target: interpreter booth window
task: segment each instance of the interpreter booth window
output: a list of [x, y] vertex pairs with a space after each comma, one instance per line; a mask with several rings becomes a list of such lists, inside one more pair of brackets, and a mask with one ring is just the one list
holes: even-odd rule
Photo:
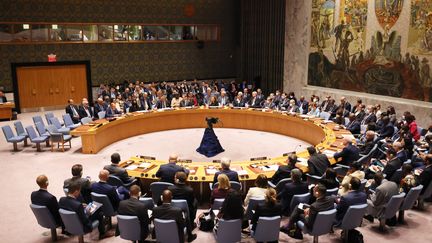
[[27, 42], [31, 41], [31, 28], [30, 24], [14, 24], [13, 27], [13, 41], [16, 42]]
[[138, 41], [142, 40], [142, 26], [138, 25], [129, 25], [127, 29], [128, 33], [129, 41]]
[[64, 28], [66, 28], [66, 36], [67, 36], [66, 40], [69, 41], [81, 41], [83, 40], [83, 36], [82, 25], [68, 25]]
[[51, 40], [49, 41], [67, 41], [66, 26], [63, 25], [53, 24], [51, 26], [49, 39]]
[[114, 25], [114, 40], [117, 41], [127, 41], [128, 39], [128, 32], [127, 25]]
[[32, 41], [38, 42], [36, 41], [49, 41], [49, 37], [48, 32], [49, 34], [48, 28], [49, 30], [49, 25], [41, 24], [33, 24], [31, 25], [32, 33], [31, 35]]
[[0, 24], [0, 42], [11, 42], [13, 39], [13, 29], [12, 31], [13, 26], [10, 24]]
[[83, 31], [83, 35], [82, 37], [84, 42], [93, 42], [98, 40], [98, 26], [96, 25], [85, 25], [82, 27]]
[[199, 40], [218, 40], [218, 30], [217, 26], [209, 26], [199, 25], [198, 27], [197, 25], [196, 38]]
[[167, 26], [145, 26], [144, 29], [144, 34], [145, 40], [168, 40], [169, 32], [169, 27]]
[[99, 31], [98, 40], [104, 42], [109, 41], [113, 41], [113, 26], [111, 25], [99, 25], [98, 30]]

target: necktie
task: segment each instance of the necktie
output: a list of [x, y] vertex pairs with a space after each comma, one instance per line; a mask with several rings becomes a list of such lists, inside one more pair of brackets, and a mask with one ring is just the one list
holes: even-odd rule
[[87, 117], [91, 117], [91, 116], [87, 107], [85, 107], [85, 110], [87, 114]]
[[78, 114], [74, 106], [71, 106], [71, 108], [73, 112], [73, 114], [74, 116], [78, 116]]

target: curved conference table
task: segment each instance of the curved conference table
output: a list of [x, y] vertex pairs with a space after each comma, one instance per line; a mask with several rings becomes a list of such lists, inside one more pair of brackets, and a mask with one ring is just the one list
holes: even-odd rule
[[[329, 157], [331, 164], [337, 163], [331, 155], [343, 148], [342, 139], [346, 136], [354, 138], [350, 132], [341, 128], [334, 123], [307, 116], [267, 110], [222, 108], [218, 109], [197, 108], [191, 109], [160, 110], [148, 112], [137, 112], [128, 114], [111, 121], [104, 119], [98, 120], [73, 130], [70, 134], [82, 137], [82, 153], [96, 153], [105, 147], [117, 141], [139, 135], [159, 131], [189, 128], [206, 128], [205, 117], [218, 117], [222, 122], [224, 128], [231, 128], [255, 130], [280, 134], [299, 139], [314, 145], [318, 149]], [[237, 170], [241, 182], [252, 181], [260, 174], [265, 174], [268, 178], [272, 177], [279, 165], [286, 164], [288, 153], [294, 151], [287, 151], [287, 153], [275, 158], [269, 158], [265, 157], [252, 159], [248, 161], [233, 161], [230, 169]], [[127, 169], [129, 175], [143, 179], [143, 181], [150, 182], [158, 180], [155, 175], [161, 164], [168, 163], [152, 157], [144, 156], [136, 156], [120, 163], [121, 166]], [[190, 171], [188, 181], [192, 184], [200, 184], [202, 193], [202, 184], [212, 182], [215, 173], [220, 167], [219, 163], [190, 161], [186, 158], [178, 163]], [[300, 161], [295, 165], [303, 171], [307, 173], [307, 164], [308, 152], [304, 149], [296, 153]]]

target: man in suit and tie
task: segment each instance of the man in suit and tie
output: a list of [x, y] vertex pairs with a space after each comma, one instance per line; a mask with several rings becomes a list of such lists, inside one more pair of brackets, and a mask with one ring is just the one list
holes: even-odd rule
[[330, 107], [329, 104], [330, 104], [331, 96], [326, 96], [326, 97], [325, 101], [324, 99], [320, 106], [321, 111], [325, 111], [328, 112]]
[[257, 93], [258, 92], [254, 91], [252, 92], [252, 96], [249, 102], [249, 107], [254, 108], [261, 108], [262, 106], [262, 100], [257, 97]]
[[387, 116], [386, 116], [382, 118], [382, 126], [380, 130], [379, 131], [379, 139], [391, 138], [393, 136], [394, 132], [394, 127], [392, 123], [390, 122], [390, 118]]
[[362, 125], [366, 125], [372, 122], [376, 122], [377, 118], [375, 114], [375, 110], [374, 106], [370, 105], [368, 105], [365, 112], [365, 115], [361, 123]]
[[89, 179], [87, 178], [82, 178], [83, 165], [79, 164], [74, 164], [71, 169], [72, 177], [68, 179], [67, 178], [64, 182], [63, 189], [68, 189], [70, 185], [74, 182], [76, 182], [80, 184], [81, 190], [80, 195], [78, 199], [83, 202], [88, 203], [92, 201], [90, 193], [91, 193], [91, 183]]
[[318, 176], [322, 176], [330, 165], [330, 163], [326, 155], [317, 152], [315, 148], [316, 147], [311, 146], [307, 148], [307, 150], [310, 156], [307, 162], [308, 164], [309, 174], [312, 175]]
[[245, 103], [243, 98], [243, 94], [242, 92], [238, 92], [237, 96], [234, 99], [232, 103], [233, 107], [245, 107]]
[[386, 158], [385, 160], [381, 160], [381, 162], [384, 166], [382, 173], [386, 175], [386, 178], [392, 178], [393, 174], [402, 166], [402, 162], [396, 156], [396, 151], [392, 148], [391, 147], [387, 149], [386, 154]]
[[106, 170], [101, 170], [99, 173], [99, 177], [100, 181], [96, 183], [93, 183], [91, 187], [91, 191], [99, 194], [106, 195], [111, 203], [113, 207], [114, 211], [117, 211], [119, 204], [121, 200], [125, 199], [125, 195], [126, 193], [128, 197], [129, 196], [129, 192], [123, 188], [122, 190], [123, 194], [120, 197], [116, 187], [108, 184], [107, 182], [109, 174], [110, 173]]
[[94, 107], [94, 113], [95, 113], [94, 115], [95, 117], [100, 119], [99, 115], [98, 114], [98, 113], [104, 111], [105, 113], [108, 107], [108, 104], [104, 102], [105, 101], [101, 98], [98, 98], [96, 103]]
[[97, 220], [99, 223], [98, 227], [99, 233], [99, 239], [102, 239], [110, 235], [104, 234], [106, 233], [104, 221], [104, 217], [102, 211], [99, 209], [91, 214], [89, 210], [77, 199], [79, 196], [81, 188], [79, 183], [75, 182], [69, 186], [69, 190], [67, 196], [60, 198], [59, 207], [65, 210], [71, 211], [76, 213], [81, 223], [82, 223], [84, 232], [88, 233], [92, 232], [92, 222]]
[[302, 114], [307, 114], [308, 112], [309, 103], [308, 102], [305, 98], [304, 96], [301, 96], [299, 100], [297, 101], [297, 105]]
[[121, 161], [120, 154], [118, 153], [113, 153], [111, 156], [111, 164], [109, 165], [104, 166], [104, 169], [108, 171], [109, 171], [110, 175], [116, 176], [117, 177], [125, 184], [127, 184], [133, 181], [135, 179], [132, 177], [128, 176], [126, 169], [119, 167], [119, 162]]
[[[185, 219], [184, 221], [182, 210], [179, 208], [175, 207], [171, 205], [172, 198], [172, 194], [170, 190], [165, 190], [162, 194], [162, 200], [163, 204], [160, 206], [154, 208], [152, 214], [152, 218], [156, 219], [173, 220], [175, 221], [177, 225], [177, 229], [179, 237], [180, 242], [184, 242], [184, 235], [183, 230], [186, 224], [185, 223]], [[188, 232], [188, 242], [191, 242], [196, 239], [197, 235], [192, 233], [189, 229]]]
[[222, 158], [221, 161], [221, 170], [215, 173], [213, 183], [214, 185], [217, 181], [217, 178], [219, 174], [226, 174], [229, 179], [229, 181], [234, 181], [239, 182], [239, 179], [238, 174], [236, 171], [230, 170], [230, 160], [226, 158]]
[[65, 112], [70, 115], [74, 123], [79, 123], [80, 121], [80, 117], [78, 112], [78, 108], [74, 103], [73, 99], [69, 99], [68, 102], [68, 104], [65, 109]]
[[365, 141], [363, 145], [359, 147], [359, 153], [363, 155], [365, 155], [369, 153], [373, 148], [375, 144], [374, 139], [375, 141], [375, 132], [372, 130], [368, 130], [365, 135]]
[[339, 225], [341, 223], [349, 207], [353, 205], [366, 204], [367, 202], [367, 197], [366, 193], [360, 190], [361, 184], [361, 180], [355, 177], [352, 177], [350, 181], [350, 188], [349, 192], [341, 197], [338, 202], [337, 209], [336, 219]]
[[401, 142], [396, 142], [398, 141], [394, 142], [392, 146], [393, 148], [396, 152], [396, 156], [402, 163], [408, 160], [408, 156], [406, 150], [405, 151], [404, 147]]
[[170, 107], [169, 104], [169, 102], [167, 102], [167, 99], [165, 95], [163, 95], [156, 103], [156, 108], [158, 109], [162, 109]]
[[293, 196], [295, 195], [304, 194], [309, 192], [308, 183], [303, 181], [302, 182], [301, 176], [302, 178], [302, 172], [298, 169], [295, 169], [291, 170], [291, 182], [286, 183], [282, 191], [278, 193], [278, 198], [282, 199], [281, 200], [283, 210], [284, 214], [288, 214], [291, 210], [294, 210], [290, 208], [290, 204]]
[[49, 210], [55, 221], [57, 226], [62, 226], [62, 233], [65, 233], [63, 223], [60, 216], [59, 211], [59, 206], [56, 197], [47, 191], [47, 188], [49, 184], [48, 179], [46, 175], [39, 175], [36, 180], [36, 182], [38, 185], [40, 189], [31, 193], [31, 203], [37, 205], [42, 206], [46, 206], [48, 210]]
[[345, 97], [341, 97], [339, 106], [338, 107], [339, 110], [340, 108], [344, 110], [344, 117], [345, 117], [350, 113], [351, 109], [351, 104], [347, 101]]
[[273, 176], [271, 180], [271, 181], [274, 185], [278, 185], [276, 184], [283, 179], [288, 178], [290, 178], [291, 174], [291, 170], [296, 168], [295, 165], [298, 161], [295, 153], [291, 153], [288, 157], [286, 161], [287, 163], [287, 165], [282, 165], [278, 167], [278, 169]]
[[349, 122], [346, 126], [346, 129], [350, 131], [353, 134], [360, 134], [361, 129], [360, 122], [358, 121], [353, 113], [352, 113], [348, 115]]
[[226, 91], [221, 91], [221, 95], [219, 96], [218, 101], [219, 105], [223, 107], [229, 105], [230, 101], [228, 96], [226, 95]]
[[292, 98], [289, 102], [289, 106], [287, 107], [287, 111], [291, 113], [296, 113], [300, 112], [299, 108], [296, 104], [295, 100], [293, 99]]
[[93, 118], [94, 116], [93, 111], [89, 105], [88, 101], [85, 97], [82, 101], [82, 105], [79, 106], [78, 111], [80, 119], [84, 118], [85, 117]]
[[144, 110], [152, 110], [152, 104], [149, 98], [147, 93], [143, 93], [142, 97], [140, 99], [141, 109]]
[[348, 165], [348, 166], [353, 162], [359, 159], [359, 150], [356, 146], [352, 145], [352, 139], [349, 137], [345, 137], [342, 142], [344, 146], [344, 147], [341, 152], [338, 152], [334, 154], [333, 158], [337, 161], [340, 157], [341, 159], [340, 163], [344, 165]]
[[168, 164], [161, 165], [159, 169], [156, 173], [156, 177], [159, 177], [161, 182], [168, 182], [174, 184], [175, 176], [176, 173], [182, 171], [180, 172], [184, 172], [188, 175], [189, 171], [182, 167], [176, 164], [178, 159], [178, 155], [173, 154], [169, 156], [169, 159]]
[[126, 200], [120, 201], [118, 209], [118, 214], [120, 215], [137, 216], [140, 223], [141, 234], [141, 238], [140, 243], [143, 243], [147, 237], [149, 232], [148, 226], [150, 222], [147, 210], [149, 209], [143, 203], [139, 201], [141, 191], [139, 186], [133, 185], [130, 189], [130, 198]]
[[121, 115], [121, 111], [120, 111], [116, 108], [116, 104], [112, 102], [108, 108], [107, 107], [106, 113], [106, 117], [108, 118], [117, 116]]

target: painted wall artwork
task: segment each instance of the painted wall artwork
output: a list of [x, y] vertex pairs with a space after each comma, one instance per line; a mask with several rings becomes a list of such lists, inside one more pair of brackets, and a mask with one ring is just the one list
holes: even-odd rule
[[432, 1], [412, 0], [344, 0], [335, 1], [325, 0], [312, 0], [313, 5], [311, 31], [311, 41], [309, 59], [308, 84], [318, 86], [355, 91], [388, 96], [432, 102], [431, 90], [432, 82], [430, 66], [432, 59]]

